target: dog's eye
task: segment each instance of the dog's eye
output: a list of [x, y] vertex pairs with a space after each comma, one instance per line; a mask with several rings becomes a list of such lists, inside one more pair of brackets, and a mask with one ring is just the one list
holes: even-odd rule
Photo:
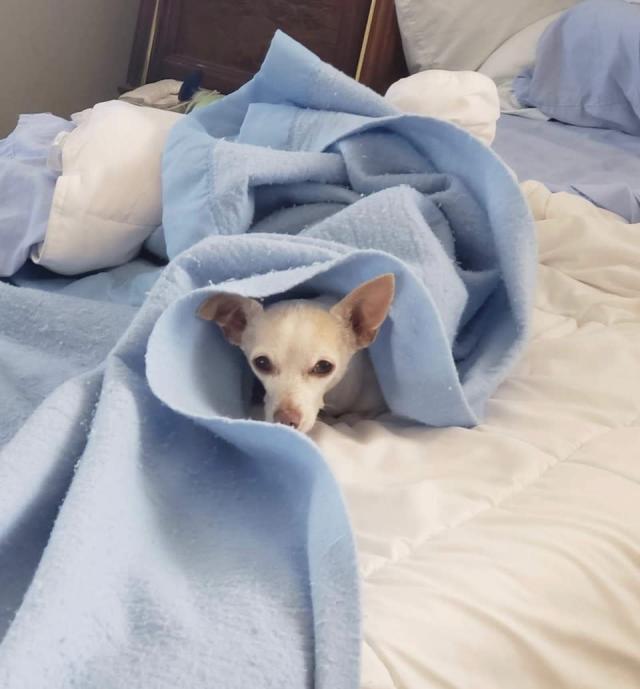
[[325, 376], [331, 373], [334, 369], [334, 365], [330, 362], [326, 360], [319, 360], [314, 366], [311, 371], [311, 374], [321, 376]]
[[258, 356], [253, 360], [253, 364], [256, 369], [261, 372], [266, 373], [270, 373], [273, 369], [273, 365], [271, 361], [268, 357], [264, 356]]

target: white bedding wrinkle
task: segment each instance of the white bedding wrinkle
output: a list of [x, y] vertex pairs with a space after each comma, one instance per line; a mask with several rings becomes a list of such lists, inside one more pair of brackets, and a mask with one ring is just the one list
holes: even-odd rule
[[486, 422], [475, 429], [426, 429], [364, 420], [353, 427], [318, 425], [312, 433], [342, 484], [356, 532], [363, 583], [364, 635], [362, 689], [602, 689], [636, 689], [640, 684], [640, 338], [640, 225], [632, 225], [576, 196], [550, 193], [538, 182], [523, 185], [537, 224], [540, 261], [533, 336], [523, 359], [490, 401]]
[[162, 214], [160, 169], [165, 140], [170, 128], [182, 115], [151, 108], [139, 107], [120, 101], [108, 101], [78, 115], [78, 126], [61, 141], [62, 174], [57, 181], [45, 237], [32, 253], [32, 260], [58, 273], [69, 275], [120, 265], [133, 258], [144, 241], [160, 223]]

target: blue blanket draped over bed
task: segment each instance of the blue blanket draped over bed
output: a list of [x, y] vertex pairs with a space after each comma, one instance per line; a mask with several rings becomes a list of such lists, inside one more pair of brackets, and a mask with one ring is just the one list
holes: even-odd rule
[[363, 280], [391, 270], [397, 275], [397, 300], [371, 354], [391, 411], [433, 425], [471, 425], [521, 349], [531, 304], [535, 256], [531, 219], [516, 184], [494, 154], [464, 132], [440, 121], [398, 115], [379, 97], [329, 67], [282, 34], [277, 34], [259, 74], [240, 91], [180, 122], [170, 136], [164, 160], [164, 225], [171, 261], [140, 310], [0, 284], [0, 396], [15, 395], [20, 411], [0, 420], [0, 429], [8, 440], [0, 453], [0, 642], [0, 685], [5, 689], [83, 687], [286, 687], [357, 688], [360, 638], [357, 572], [353, 542], [340, 491], [314, 443], [289, 428], [246, 420], [249, 382], [241, 354], [223, 340], [216, 328], [193, 317], [204, 294], [221, 289], [270, 299], [283, 294], [344, 293]]

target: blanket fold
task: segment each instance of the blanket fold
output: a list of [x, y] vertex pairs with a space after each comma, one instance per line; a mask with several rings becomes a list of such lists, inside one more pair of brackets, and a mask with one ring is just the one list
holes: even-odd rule
[[[365, 275], [370, 276], [373, 262], [395, 273], [399, 287], [390, 319], [371, 352], [387, 403], [394, 413], [431, 425], [475, 425], [481, 417], [484, 404], [521, 350], [527, 326], [534, 278], [535, 247], [530, 218], [515, 181], [491, 151], [461, 129], [440, 120], [398, 114], [385, 100], [306, 53], [300, 56], [300, 46], [283, 34], [277, 34], [263, 67], [254, 79], [234, 94], [180, 122], [170, 133], [164, 158], [163, 223], [169, 256], [175, 256], [204, 238], [215, 236], [219, 247], [208, 277], [215, 286], [227, 278], [283, 271], [271, 264], [277, 254], [296, 272], [287, 289], [313, 293], [320, 289], [341, 295]], [[331, 258], [350, 254], [346, 269], [328, 260], [324, 267], [301, 269], [310, 259], [300, 260], [308, 239], [325, 239]], [[288, 60], [300, 60], [300, 69], [276, 75], [275, 71]], [[265, 289], [249, 296], [269, 297], [278, 293], [275, 287]], [[277, 234], [297, 235], [294, 242], [283, 242]], [[264, 233], [259, 250], [255, 233]], [[385, 257], [362, 254], [368, 251], [381, 252]], [[320, 277], [331, 269], [331, 279]]]
[[[198, 302], [211, 291], [227, 290], [270, 300], [287, 295], [344, 294], [361, 282], [388, 271], [397, 275], [397, 301], [370, 353], [391, 411], [429, 425], [475, 425], [489, 396], [519, 352], [527, 329], [535, 258], [531, 220], [516, 183], [491, 150], [447, 122], [397, 114], [383, 99], [326, 65], [288, 37], [278, 33], [257, 76], [238, 92], [180, 121], [170, 133], [163, 163], [163, 228], [171, 261], [129, 326], [106, 308], [104, 316], [120, 338], [107, 356], [92, 339], [92, 326], [102, 305], [51, 309], [51, 320], [97, 355], [69, 363], [63, 382], [38, 404], [33, 415], [0, 451], [0, 488], [19, 486], [21, 500], [0, 498], [0, 572], [20, 585], [0, 589], [0, 685], [3, 689], [87, 687], [291, 688], [354, 689], [359, 685], [360, 613], [355, 547], [341, 493], [318, 448], [306, 437], [288, 428], [247, 419], [248, 381], [244, 360], [213, 327], [194, 316]], [[14, 323], [29, 306], [21, 291], [0, 284]], [[24, 347], [0, 349], [2, 367], [32, 355]], [[12, 333], [0, 322], [0, 344], [12, 343]], [[64, 296], [42, 294], [42, 310]], [[41, 490], [45, 476], [55, 476], [51, 491]], [[43, 333], [44, 358], [55, 343]]]

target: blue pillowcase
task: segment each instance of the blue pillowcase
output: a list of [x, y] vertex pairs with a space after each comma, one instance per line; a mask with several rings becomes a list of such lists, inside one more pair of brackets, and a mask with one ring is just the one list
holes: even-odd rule
[[585, 0], [566, 12], [545, 31], [538, 44], [535, 65], [516, 78], [513, 85], [515, 93], [523, 106], [535, 107], [551, 118], [574, 125], [612, 129], [640, 136], [640, 6], [620, 0]]

